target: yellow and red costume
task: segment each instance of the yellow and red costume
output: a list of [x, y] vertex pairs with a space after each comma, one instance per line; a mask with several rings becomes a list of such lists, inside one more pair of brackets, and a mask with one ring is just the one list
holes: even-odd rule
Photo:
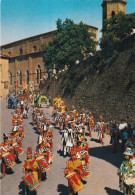
[[[23, 162], [22, 169], [23, 167], [23, 171], [26, 175], [30, 170], [37, 181], [38, 179], [38, 171], [39, 167], [38, 164], [35, 159], [27, 159]], [[27, 166], [30, 166], [29, 170], [28, 168], [27, 170]]]
[[[38, 172], [39, 168], [38, 164], [36, 160], [32, 158], [32, 151], [31, 147], [28, 147], [27, 152], [27, 158], [28, 159], [24, 160], [22, 167], [22, 170], [25, 174], [25, 179], [26, 177], [27, 175], [31, 173], [35, 180], [38, 182]], [[29, 182], [32, 186], [37, 185], [33, 182], [33, 178], [32, 180], [31, 176], [27, 178], [27, 182], [26, 179], [25, 181], [26, 186]], [[38, 184], [37, 188], [39, 186]]]
[[72, 195], [74, 192], [75, 187], [77, 191], [79, 191], [83, 188], [83, 184], [81, 187], [82, 182], [81, 184], [82, 172], [82, 162], [78, 159], [77, 159], [75, 155], [76, 155], [76, 152], [72, 150], [70, 153], [71, 157], [66, 163], [66, 167], [64, 171], [64, 173], [66, 176], [67, 179], [70, 175], [73, 175], [72, 178], [68, 179], [68, 185], [69, 195]]

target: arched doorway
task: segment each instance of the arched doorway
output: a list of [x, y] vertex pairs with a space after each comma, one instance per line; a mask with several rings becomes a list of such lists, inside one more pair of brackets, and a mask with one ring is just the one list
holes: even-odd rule
[[115, 16], [115, 12], [113, 10], [111, 16], [114, 17]]

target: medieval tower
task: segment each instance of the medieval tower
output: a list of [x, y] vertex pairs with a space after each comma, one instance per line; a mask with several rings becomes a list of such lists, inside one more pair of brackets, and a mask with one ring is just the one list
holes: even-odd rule
[[120, 12], [126, 13], [126, 4], [127, 4], [126, 0], [103, 0], [102, 6], [103, 10], [103, 22], [104, 24], [104, 20], [107, 19], [108, 19], [114, 16], [115, 15], [116, 15]]

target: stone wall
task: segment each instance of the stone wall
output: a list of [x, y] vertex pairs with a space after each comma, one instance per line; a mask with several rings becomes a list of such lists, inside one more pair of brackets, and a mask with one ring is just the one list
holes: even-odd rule
[[[123, 118], [129, 122], [134, 126], [135, 120], [135, 35], [132, 35], [118, 44], [108, 49], [101, 52], [102, 60], [97, 63], [99, 68], [94, 71], [88, 67], [93, 67], [94, 62], [95, 64], [96, 57], [90, 58], [82, 65], [80, 65], [80, 71], [83, 65], [83, 69], [87, 69], [85, 74], [81, 80], [82, 76], [77, 76], [72, 78], [69, 71], [59, 75], [57, 80], [55, 80], [55, 96], [60, 95], [67, 104], [70, 109], [72, 105], [75, 105], [76, 109], [80, 111], [82, 108], [87, 106], [89, 110], [93, 112], [96, 119], [102, 114], [106, 122], [113, 120], [119, 121]], [[48, 96], [54, 97], [54, 78], [50, 78], [42, 87], [42, 93]], [[73, 94], [71, 90], [68, 94], [69, 86], [69, 81], [71, 84], [72, 80], [71, 79], [75, 80], [78, 79], [77, 83], [72, 90], [74, 91]], [[78, 75], [82, 73], [78, 73]]]

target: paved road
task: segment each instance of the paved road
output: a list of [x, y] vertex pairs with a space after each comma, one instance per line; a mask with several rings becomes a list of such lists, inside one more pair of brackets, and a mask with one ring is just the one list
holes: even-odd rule
[[[94, 132], [91, 140], [88, 135], [87, 137], [89, 145], [89, 152], [91, 157], [90, 168], [92, 173], [91, 177], [87, 178], [83, 190], [79, 192], [79, 195], [118, 195], [123, 194], [119, 191], [117, 171], [122, 161], [123, 156], [120, 148], [116, 154], [112, 154], [112, 148], [109, 143], [110, 137], [106, 134], [105, 140], [105, 144], [102, 146], [97, 140], [97, 134], [98, 133]], [[47, 180], [44, 182], [42, 181], [39, 188], [37, 190], [37, 194], [40, 195], [44, 194], [47, 195], [68, 195], [67, 185], [67, 181], [63, 173], [65, 167], [65, 163], [70, 157], [63, 158], [60, 151], [61, 149], [61, 136], [58, 129], [54, 127], [54, 155], [53, 162], [50, 169], [47, 173]], [[23, 175], [22, 170], [22, 163], [14, 166], [13, 168], [14, 174], [6, 175], [1, 181], [1, 195], [11, 195], [24, 194], [24, 186], [22, 180]], [[26, 157], [26, 151], [28, 146], [31, 146], [34, 152], [37, 144], [38, 135], [36, 131], [35, 127], [33, 127], [31, 123], [32, 119], [31, 113], [29, 113], [29, 119], [24, 119], [24, 128], [26, 136], [23, 141], [23, 148], [25, 152], [20, 158], [22, 162]], [[11, 122], [12, 117], [11, 113], [15, 110], [10, 110], [6, 108], [6, 102], [4, 99], [0, 99], [1, 103], [1, 136], [5, 131], [8, 135], [12, 129]], [[43, 108], [48, 118], [53, 122], [51, 115], [52, 112], [52, 108], [46, 109], [48, 108]]]

